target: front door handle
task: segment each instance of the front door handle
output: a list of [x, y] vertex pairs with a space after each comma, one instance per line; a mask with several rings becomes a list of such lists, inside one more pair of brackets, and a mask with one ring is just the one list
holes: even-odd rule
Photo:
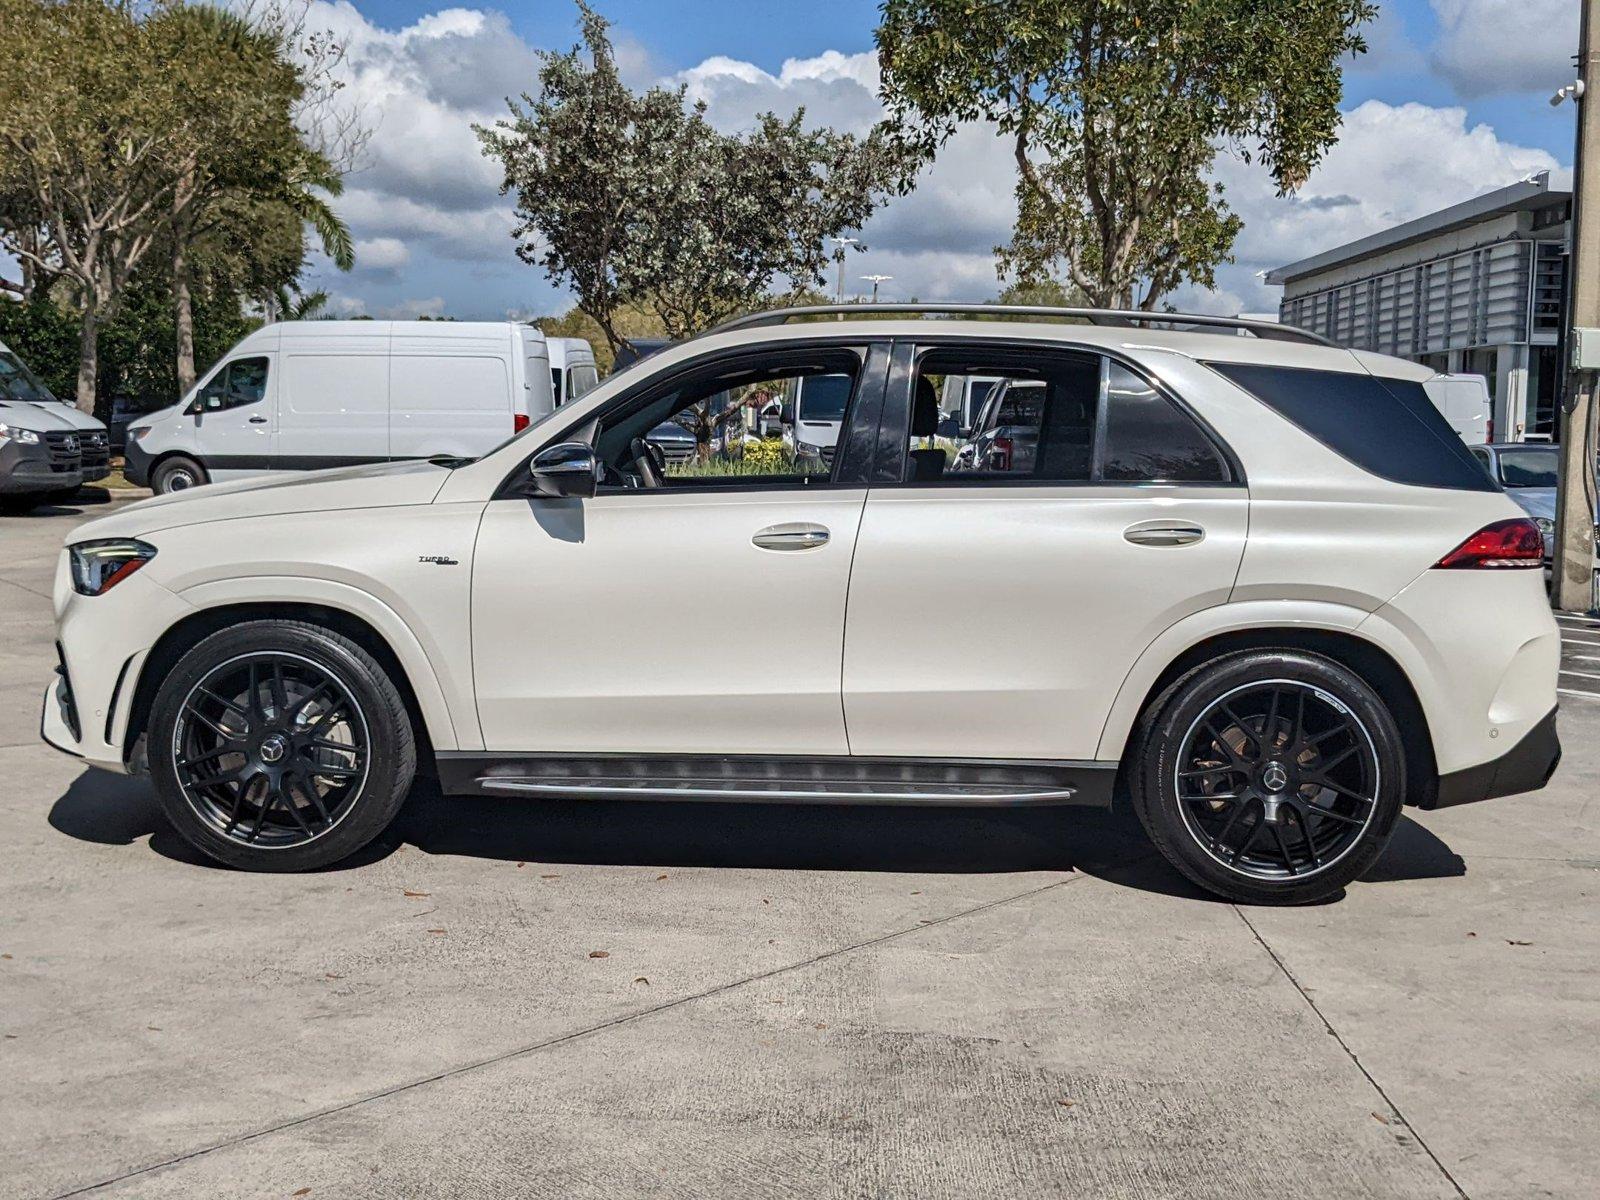
[[830, 539], [829, 529], [818, 525], [799, 523], [787, 523], [764, 528], [753, 535], [752, 542], [756, 547], [768, 550], [787, 551], [812, 549], [825, 545]]
[[1139, 523], [1129, 527], [1124, 532], [1124, 537], [1129, 543], [1148, 546], [1178, 546], [1194, 544], [1204, 540], [1205, 530], [1197, 525], [1159, 520]]
[[268, 423], [268, 419], [263, 416], [256, 415], [248, 418], [250, 424], [264, 424]]

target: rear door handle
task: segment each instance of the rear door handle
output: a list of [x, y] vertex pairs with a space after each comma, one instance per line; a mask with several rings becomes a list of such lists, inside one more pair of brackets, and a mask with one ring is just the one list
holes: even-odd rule
[[1139, 523], [1129, 527], [1124, 532], [1124, 537], [1129, 543], [1148, 546], [1178, 546], [1194, 544], [1204, 540], [1205, 530], [1197, 525], [1157, 520]]
[[268, 423], [268, 418], [259, 415], [248, 418], [250, 424], [263, 424]]
[[801, 523], [787, 523], [764, 528], [751, 537], [753, 544], [759, 548], [777, 551], [805, 550], [824, 546], [831, 536], [827, 528], [817, 525]]

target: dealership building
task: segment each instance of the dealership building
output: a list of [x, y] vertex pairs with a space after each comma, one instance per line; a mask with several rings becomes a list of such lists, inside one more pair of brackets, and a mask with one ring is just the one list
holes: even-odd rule
[[1279, 320], [1323, 335], [1338, 344], [1407, 358], [1445, 372], [1484, 375], [1493, 401], [1494, 440], [1555, 439], [1563, 370], [1561, 336], [1571, 210], [1570, 193], [1549, 189], [1547, 172], [1266, 273], [1266, 281], [1283, 286]]

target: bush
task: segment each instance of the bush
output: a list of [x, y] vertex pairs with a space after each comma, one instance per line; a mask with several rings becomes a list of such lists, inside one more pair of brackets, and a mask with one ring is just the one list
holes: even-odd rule
[[780, 438], [769, 438], [758, 442], [735, 444], [731, 447], [731, 455], [715, 454], [705, 463], [689, 462], [679, 465], [669, 465], [667, 474], [679, 478], [701, 478], [787, 475], [796, 473], [794, 455]]

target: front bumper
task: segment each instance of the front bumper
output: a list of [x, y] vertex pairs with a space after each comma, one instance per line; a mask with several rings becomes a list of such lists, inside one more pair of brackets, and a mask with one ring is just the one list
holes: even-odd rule
[[92, 483], [105, 478], [110, 474], [109, 449], [107, 444], [91, 445], [86, 440], [82, 442], [81, 459], [82, 478], [84, 483]]
[[83, 481], [81, 461], [76, 454], [68, 458], [54, 453], [48, 444], [24, 444], [8, 438], [0, 446], [0, 494], [41, 493], [76, 489]]
[[152, 457], [138, 442], [130, 437], [125, 445], [123, 475], [128, 482], [136, 486], [147, 488], [150, 484], [150, 469]]
[[1502, 757], [1466, 769], [1441, 776], [1436, 791], [1419, 807], [1434, 809], [1501, 797], [1541, 789], [1547, 784], [1560, 762], [1561, 750], [1556, 725], [1557, 711], [1553, 709]]
[[54, 592], [60, 665], [43, 699], [41, 734], [46, 743], [91, 765], [119, 773], [126, 772], [130, 746], [129, 727], [144, 665], [154, 644], [163, 633], [195, 609], [149, 577], [149, 569], [139, 571], [102, 597], [83, 597], [72, 590], [68, 556], [64, 551], [58, 564]]

